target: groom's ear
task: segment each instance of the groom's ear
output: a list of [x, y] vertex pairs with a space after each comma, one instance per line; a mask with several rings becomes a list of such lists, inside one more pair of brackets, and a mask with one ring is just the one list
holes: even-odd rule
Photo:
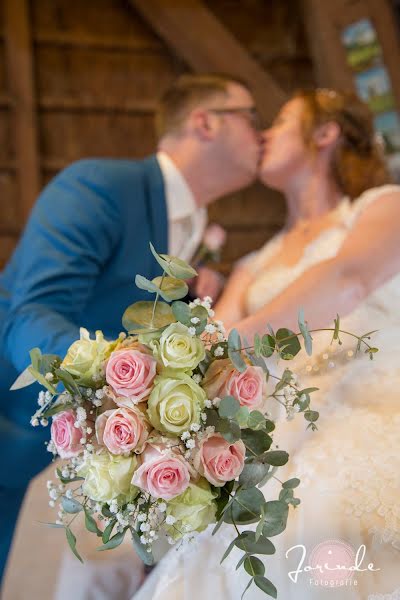
[[216, 129], [215, 125], [216, 119], [213, 119], [213, 115], [208, 111], [199, 107], [198, 109], [193, 110], [190, 116], [190, 128], [193, 134], [203, 140], [211, 140], [215, 138], [216, 133]]
[[316, 128], [312, 136], [315, 147], [319, 149], [323, 149], [328, 147], [336, 143], [340, 136], [341, 132], [340, 126], [335, 121], [330, 121]]

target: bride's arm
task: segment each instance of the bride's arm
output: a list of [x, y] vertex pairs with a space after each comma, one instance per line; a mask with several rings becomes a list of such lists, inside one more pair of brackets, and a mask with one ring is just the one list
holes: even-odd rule
[[225, 327], [229, 327], [234, 323], [242, 319], [245, 314], [243, 303], [245, 298], [245, 292], [248, 286], [253, 281], [253, 274], [247, 269], [245, 264], [239, 263], [232, 272], [225, 286], [222, 294], [218, 302], [215, 307], [215, 318], [224, 321]]
[[336, 314], [344, 316], [350, 312], [373, 290], [400, 271], [400, 195], [397, 191], [383, 195], [375, 201], [360, 215], [336, 257], [315, 266], [307, 271], [271, 302], [254, 314], [238, 322], [235, 326], [241, 333], [250, 336], [257, 332], [261, 333], [265, 331], [267, 323], [271, 323], [273, 327], [285, 326], [297, 331], [297, 315], [300, 307], [304, 308], [306, 319], [312, 328], [324, 327], [331, 323]]

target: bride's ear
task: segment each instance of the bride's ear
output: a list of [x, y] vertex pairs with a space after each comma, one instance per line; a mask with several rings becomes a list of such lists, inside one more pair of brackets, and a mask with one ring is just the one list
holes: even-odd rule
[[323, 149], [329, 147], [335, 143], [336, 143], [340, 136], [341, 132], [340, 126], [335, 121], [331, 121], [317, 127], [313, 134], [313, 140], [314, 144], [317, 149]]

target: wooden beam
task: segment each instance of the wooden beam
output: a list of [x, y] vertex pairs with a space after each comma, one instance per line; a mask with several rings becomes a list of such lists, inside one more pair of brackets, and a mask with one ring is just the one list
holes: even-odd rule
[[266, 121], [270, 122], [286, 99], [286, 95], [276, 82], [252, 57], [247, 51], [200, 0], [150, 0], [129, 0], [131, 5], [141, 14], [150, 25], [165, 41], [181, 57], [194, 72], [223, 72], [246, 80], [252, 89], [260, 111]]
[[29, 214], [40, 188], [39, 177], [38, 150], [38, 143], [34, 86], [32, 50], [30, 24], [27, 0], [4, 0], [3, 4], [5, 39], [5, 46], [6, 62], [10, 92], [13, 100], [14, 116], [14, 125], [16, 146], [19, 189], [20, 187], [19, 208], [21, 221], [25, 221]]

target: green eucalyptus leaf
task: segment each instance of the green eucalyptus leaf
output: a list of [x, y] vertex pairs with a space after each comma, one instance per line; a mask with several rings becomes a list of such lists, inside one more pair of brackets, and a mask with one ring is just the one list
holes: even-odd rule
[[190, 321], [192, 317], [191, 310], [189, 306], [185, 303], [181, 301], [175, 301], [172, 305], [172, 310], [176, 320], [189, 327], [191, 326]]
[[254, 579], [255, 584], [265, 593], [275, 599], [277, 598], [277, 590], [270, 580], [262, 576], [255, 576]]
[[239, 484], [243, 489], [247, 489], [255, 486], [262, 481], [269, 470], [269, 465], [268, 465], [255, 461], [245, 464], [243, 469], [239, 477]]
[[273, 355], [275, 351], [276, 347], [275, 337], [272, 336], [268, 334], [264, 334], [261, 339], [260, 351], [261, 357], [262, 355], [265, 359]]
[[81, 392], [76, 382], [71, 374], [63, 369], [58, 368], [53, 372], [62, 383], [67, 391], [68, 391], [73, 395], [77, 395], [81, 396]]
[[117, 522], [117, 519], [113, 518], [106, 527], [103, 532], [102, 537], [103, 544], [105, 544], [109, 541], [112, 531], [114, 527]]
[[255, 410], [250, 413], [248, 420], [248, 428], [256, 430], [259, 429], [263, 429], [266, 423], [266, 421], [265, 416], [260, 412]]
[[31, 361], [31, 364], [32, 368], [36, 371], [40, 371], [42, 356], [41, 350], [37, 347], [36, 347], [29, 351], [29, 353]]
[[264, 430], [242, 429], [241, 432], [241, 437], [247, 449], [250, 456], [258, 456], [269, 450], [272, 443], [272, 439]]
[[84, 507], [85, 517], [85, 524], [86, 528], [89, 532], [94, 533], [99, 537], [101, 537], [103, 533], [99, 528], [95, 520], [86, 507], [85, 509]]
[[83, 563], [83, 561], [76, 548], [76, 538], [69, 527], [65, 528], [67, 540], [70, 547], [75, 556], [76, 556], [81, 563]]
[[62, 476], [62, 472], [60, 468], [57, 468], [56, 470], [58, 479], [59, 479], [61, 483], [66, 484], [67, 484], [81, 480], [83, 480], [85, 479], [81, 477], [65, 478]]
[[282, 501], [276, 500], [272, 501], [266, 502], [264, 506], [263, 517], [264, 522], [262, 532], [264, 537], [273, 537], [283, 532], [286, 527], [289, 509], [288, 505]]
[[98, 551], [103, 551], [113, 549], [120, 545], [123, 542], [127, 529], [126, 527], [122, 532], [119, 532], [109, 539], [109, 541], [96, 549]]
[[36, 382], [36, 377], [31, 371], [31, 367], [27, 367], [17, 378], [13, 384], [10, 389], [12, 391], [24, 388]]
[[[241, 596], [241, 600], [243, 600], [244, 596], [246, 593], [248, 589], [249, 589], [253, 582], [253, 579], [250, 579], [248, 583]], [[246, 558], [246, 555], [243, 557]]]
[[293, 489], [299, 486], [300, 484], [300, 479], [296, 478], [291, 478], [282, 484], [282, 487], [286, 489]]
[[303, 337], [306, 351], [308, 355], [312, 355], [312, 338], [308, 328], [308, 325], [304, 317], [304, 308], [300, 308], [298, 316], [298, 323], [301, 334]]
[[301, 349], [301, 346], [297, 336], [294, 332], [286, 328], [282, 328], [277, 331], [276, 336], [280, 350], [281, 357], [284, 359], [291, 359], [299, 353]]
[[249, 427], [248, 422], [250, 416], [250, 412], [246, 406], [241, 406], [237, 413], [235, 415], [235, 419], [238, 423], [240, 428], [245, 428]]
[[237, 538], [235, 538], [229, 545], [221, 559], [220, 564], [226, 559], [232, 550], [235, 546], [235, 543]]
[[235, 416], [238, 412], [240, 408], [240, 404], [237, 399], [232, 396], [225, 396], [221, 401], [218, 408], [218, 412], [220, 417], [225, 418], [231, 418]]
[[242, 344], [240, 336], [236, 329], [232, 329], [228, 337], [228, 355], [235, 368], [240, 372], [245, 372], [247, 365], [243, 358], [241, 354], [241, 348]]
[[190, 279], [197, 276], [197, 271], [186, 262], [176, 257], [166, 254], [160, 254], [155, 250], [153, 245], [150, 242], [150, 248], [153, 255], [161, 267], [166, 273], [172, 277], [180, 279]]
[[188, 294], [189, 289], [187, 284], [180, 279], [168, 276], [164, 277], [160, 276], [152, 280], [152, 282], [158, 290], [160, 295], [165, 301], [170, 302], [177, 300], [184, 297]]
[[146, 547], [140, 542], [140, 538], [137, 532], [131, 527], [131, 532], [133, 545], [138, 555], [141, 559], [145, 565], [150, 566], [154, 564], [154, 559], [152, 553], [147, 551]]
[[74, 404], [72, 403], [63, 403], [56, 401], [56, 402], [49, 407], [49, 408], [42, 412], [42, 417], [47, 418], [51, 417], [59, 413], [60, 412], [68, 410], [74, 408]]
[[274, 554], [276, 550], [274, 544], [267, 538], [262, 534], [258, 540], [256, 540], [256, 536], [254, 531], [246, 531], [241, 534], [237, 540], [235, 545], [240, 549], [244, 551], [248, 554], [259, 554], [270, 555]]
[[166, 326], [175, 321], [175, 318], [169, 305], [164, 302], [158, 302], [155, 309], [153, 319], [153, 312], [154, 302], [145, 301], [141, 301], [133, 304], [126, 309], [122, 318], [122, 323], [125, 329], [129, 331], [140, 327], [153, 329], [157, 329]]
[[277, 467], [285, 465], [288, 461], [289, 457], [288, 453], [285, 451], [278, 450], [269, 451], [264, 453], [260, 458], [263, 462], [272, 466], [276, 466]]
[[225, 440], [232, 444], [239, 440], [241, 437], [241, 432], [239, 424], [235, 420], [220, 418], [216, 426], [216, 431], [222, 434]]
[[81, 512], [83, 509], [83, 505], [79, 502], [73, 498], [69, 498], [65, 496], [62, 496], [61, 503], [62, 503], [62, 507], [64, 511], [70, 514], [75, 514]]
[[31, 366], [27, 368], [31, 374], [36, 380], [39, 383], [49, 391], [52, 395], [56, 395], [57, 391], [55, 387], [38, 371], [36, 370]]
[[264, 497], [261, 491], [257, 488], [252, 488], [247, 490], [241, 490], [237, 491], [231, 504], [224, 514], [224, 521], [228, 523], [247, 524], [258, 522], [261, 514], [261, 508], [264, 503]]
[[135, 278], [135, 283], [138, 288], [148, 292], [151, 293], [155, 293], [159, 292], [159, 287], [153, 282], [144, 277], [144, 276], [137, 274]]
[[294, 493], [292, 489], [288, 489], [282, 488], [279, 495], [279, 500], [283, 502], [290, 503], [290, 502], [294, 497]]
[[312, 423], [313, 423], [317, 421], [319, 417], [319, 413], [316, 411], [311, 410], [307, 410], [304, 414], [304, 418], [308, 421]]
[[265, 572], [265, 565], [261, 560], [254, 556], [248, 556], [244, 562], [244, 567], [247, 573], [252, 577], [258, 575], [263, 576]]

